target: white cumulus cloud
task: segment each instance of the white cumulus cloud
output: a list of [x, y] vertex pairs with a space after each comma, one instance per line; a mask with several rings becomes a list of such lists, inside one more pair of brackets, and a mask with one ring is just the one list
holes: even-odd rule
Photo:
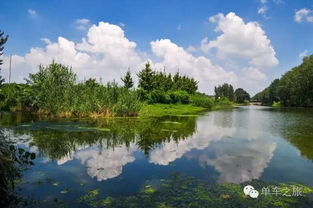
[[[57, 41], [53, 42], [46, 38], [41, 39], [46, 43], [45, 47], [39, 47], [31, 48], [29, 52], [23, 56], [14, 55], [12, 58], [12, 73], [13, 81], [22, 82], [24, 78], [28, 77], [28, 73], [33, 73], [38, 71], [38, 66], [42, 64], [46, 65], [50, 63], [54, 60], [63, 64], [72, 66], [74, 71], [78, 74], [79, 79], [95, 77], [96, 78], [103, 78], [104, 81], [112, 81], [114, 78], [119, 79], [122, 74], [126, 72], [128, 67], [135, 69], [142, 65], [143, 61], [136, 49], [136, 44], [130, 41], [125, 37], [122, 29], [118, 26], [109, 24], [109, 23], [100, 22], [98, 25], [94, 25], [89, 28], [87, 35], [81, 42], [76, 43], [63, 37], [58, 37]], [[7, 77], [9, 61], [7, 56], [4, 59], [3, 72], [5, 77]]]
[[199, 86], [200, 90], [211, 93], [215, 85], [223, 83], [226, 79], [230, 83], [236, 83], [238, 77], [232, 72], [227, 72], [221, 67], [212, 63], [209, 59], [203, 56], [194, 56], [168, 39], [159, 39], [161, 40], [151, 41], [152, 53], [163, 60], [155, 63], [156, 68], [163, 68], [164, 65], [167, 71], [175, 74], [178, 70], [181, 74], [185, 74], [195, 78], [195, 79], [200, 81]]
[[247, 60], [250, 65], [263, 69], [264, 68], [270, 68], [277, 65], [279, 63], [276, 57], [276, 54], [271, 44], [271, 42], [259, 24], [255, 22], [251, 22], [245, 23], [242, 18], [241, 18], [232, 12], [226, 15], [220, 13], [216, 15], [209, 18], [210, 22], [217, 24], [216, 31], [223, 33], [214, 40], [205, 39], [201, 42], [201, 46], [202, 50], [206, 52], [214, 48], [217, 50], [217, 55], [221, 58], [228, 59], [233, 57], [240, 58], [244, 60]]

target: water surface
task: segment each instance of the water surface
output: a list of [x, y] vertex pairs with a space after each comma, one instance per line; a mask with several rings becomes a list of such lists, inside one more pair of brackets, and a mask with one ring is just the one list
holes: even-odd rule
[[90, 190], [99, 189], [102, 197], [109, 196], [115, 197], [131, 195], [137, 193], [148, 185], [158, 188], [160, 181], [167, 178], [174, 173], [180, 173], [203, 180], [213, 184], [226, 182], [237, 183], [258, 179], [270, 182], [297, 182], [313, 186], [313, 111], [309, 109], [278, 109], [250, 106], [228, 110], [214, 111], [198, 116], [185, 116], [139, 119], [103, 119], [94, 121], [86, 120], [69, 120], [47, 121], [25, 116], [8, 114], [2, 115], [0, 120], [1, 130], [4, 136], [24, 147], [38, 154], [33, 167], [23, 173], [23, 182], [19, 186], [21, 194], [27, 196], [32, 196], [43, 201], [37, 207], [45, 207], [55, 199], [61, 200], [78, 207], [84, 207], [84, 205], [77, 203], [77, 199]]

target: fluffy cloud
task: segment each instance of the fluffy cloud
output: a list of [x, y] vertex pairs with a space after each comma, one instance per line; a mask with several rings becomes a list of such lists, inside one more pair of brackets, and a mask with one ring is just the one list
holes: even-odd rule
[[[228, 60], [218, 64], [212, 61], [213, 56], [201, 55], [201, 51], [192, 46], [185, 49], [168, 39], [155, 40], [150, 43], [151, 47], [151, 52], [143, 53], [137, 49], [137, 44], [127, 38], [121, 26], [100, 22], [96, 25], [90, 25], [89, 19], [78, 19], [75, 23], [81, 29], [89, 28], [86, 35], [81, 41], [75, 42], [63, 37], [58, 37], [55, 42], [46, 38], [40, 39], [45, 43], [45, 47], [35, 47], [23, 56], [13, 55], [12, 64], [12, 81], [21, 82], [31, 73], [37, 72], [39, 64], [47, 65], [53, 60], [73, 67], [73, 71], [77, 74], [79, 80], [91, 78], [100, 78], [104, 81], [111, 81], [114, 79], [119, 82], [122, 75], [129, 67], [133, 74], [143, 67], [144, 63], [149, 60], [154, 68], [159, 70], [165, 67], [167, 72], [175, 73], [178, 71], [183, 74], [194, 77], [199, 83], [199, 87], [200, 91], [212, 94], [214, 86], [226, 82], [233, 84], [236, 87], [247, 81], [237, 78], [242, 76], [240, 69], [252, 67], [253, 69], [247, 70], [251, 76], [261, 70], [276, 65], [278, 62], [275, 56], [275, 52], [264, 32], [258, 24], [253, 22], [246, 23], [232, 12], [227, 15], [219, 14], [210, 18], [210, 21], [217, 24], [216, 30], [223, 32], [214, 40], [203, 39], [201, 43], [201, 47], [204, 51], [208, 51], [213, 48], [217, 49], [217, 56]], [[4, 56], [4, 62], [3, 69], [4, 77], [8, 77], [9, 58]], [[241, 67], [237, 61], [238, 57], [248, 63]], [[253, 84], [249, 86], [248, 90], [254, 89]], [[232, 59], [234, 55], [236, 58]]]
[[301, 21], [313, 22], [313, 11], [309, 9], [305, 8], [303, 8], [301, 9], [296, 11], [295, 13], [294, 20], [299, 23], [303, 22]]
[[[128, 67], [134, 70], [141, 66], [143, 62], [139, 54], [136, 50], [136, 44], [130, 41], [126, 38], [122, 29], [118, 26], [107, 23], [101, 22], [97, 25], [91, 26], [87, 33], [87, 37], [82, 39], [81, 43], [76, 43], [67, 39], [62, 37], [58, 37], [57, 41], [53, 42], [46, 38], [41, 39], [45, 42], [46, 46], [42, 48], [41, 47], [31, 48], [29, 53], [25, 54], [25, 56], [20, 56], [14, 55], [12, 59], [12, 73], [13, 81], [20, 82], [31, 73], [37, 72], [39, 64], [48, 64], [53, 60], [73, 67], [74, 72], [78, 74], [79, 79], [94, 77], [98, 78], [102, 77], [104, 81], [112, 81], [114, 78], [118, 80], [121, 74], [125, 73]], [[4, 69], [8, 69], [9, 65], [9, 58], [4, 56]], [[5, 78], [7, 76], [8, 70], [3, 70]]]
[[223, 33], [214, 40], [209, 41], [208, 39], [204, 39], [201, 43], [202, 50], [206, 52], [214, 48], [217, 50], [217, 55], [221, 58], [228, 59], [232, 57], [239, 58], [247, 60], [250, 65], [263, 69], [264, 68], [269, 68], [277, 65], [278, 61], [275, 55], [276, 54], [272, 46], [270, 41], [263, 30], [257, 22], [251, 22], [245, 23], [242, 18], [241, 18], [234, 13], [230, 13], [225, 16], [221, 13], [216, 15], [209, 18], [209, 21], [217, 24], [216, 31]]
[[258, 69], [253, 67], [249, 67], [244, 70], [244, 74], [246, 75], [245, 78], [246, 78], [253, 81], [263, 81], [267, 80], [267, 78], [265, 74]]
[[124, 32], [120, 26], [114, 25], [108, 23], [100, 22], [98, 26], [94, 25], [88, 30], [87, 38], [83, 38], [82, 43], [77, 44], [77, 49], [91, 53], [95, 54], [102, 55], [102, 64], [108, 67], [108, 68], [112, 67], [121, 63], [125, 65], [136, 65], [141, 61], [137, 51], [135, 50], [136, 46], [136, 43], [131, 41], [126, 38]]
[[226, 81], [230, 83], [236, 83], [237, 77], [234, 72], [229, 72], [225, 71], [221, 66], [215, 65], [207, 58], [203, 56], [196, 57], [192, 55], [181, 47], [172, 42], [168, 39], [159, 39], [161, 40], [151, 41], [152, 53], [163, 60], [155, 63], [156, 68], [161, 69], [165, 66], [167, 71], [172, 73], [176, 73], [178, 71], [183, 74], [186, 74], [200, 81], [199, 86], [200, 90], [212, 93], [213, 85], [220, 84]]

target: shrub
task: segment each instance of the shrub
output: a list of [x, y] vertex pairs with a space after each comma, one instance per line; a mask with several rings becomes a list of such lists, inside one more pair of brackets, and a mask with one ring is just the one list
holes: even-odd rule
[[231, 107], [235, 104], [232, 102], [227, 98], [223, 97], [224, 98], [217, 99], [215, 100], [215, 104], [217, 108], [222, 107]]
[[197, 95], [193, 95], [190, 100], [191, 100], [191, 104], [195, 106], [198, 106], [206, 108], [212, 108], [214, 104], [214, 99], [207, 96], [206, 95], [196, 94]]
[[147, 91], [143, 89], [139, 88], [141, 89], [137, 89], [136, 92], [137, 96], [140, 101], [144, 101], [148, 100], [149, 95]]
[[281, 107], [281, 103], [279, 102], [274, 101], [272, 105], [272, 107], [277, 107], [277, 108]]
[[155, 103], [161, 103], [166, 104], [171, 102], [171, 100], [169, 96], [169, 95], [164, 92], [160, 90], [154, 90], [149, 94], [149, 98], [148, 102], [152, 104]]
[[44, 66], [40, 65], [39, 72], [29, 75], [29, 79], [27, 81], [31, 86], [33, 92], [35, 96], [34, 99], [38, 108], [40, 109], [47, 110], [53, 113], [63, 112], [66, 108], [67, 103], [66, 103], [68, 95], [70, 89], [74, 84], [76, 80], [76, 75], [71, 68], [58, 63], [52, 62], [49, 66]]
[[136, 116], [140, 110], [142, 106], [142, 104], [139, 100], [137, 95], [136, 92], [132, 91], [130, 91], [126, 89], [126, 90], [121, 91], [121, 93], [116, 104], [113, 105], [112, 110], [113, 114], [117, 116]]
[[172, 91], [168, 92], [169, 98], [170, 96], [171, 103], [175, 103], [188, 104], [190, 101], [190, 95], [185, 91], [179, 90], [177, 91]]

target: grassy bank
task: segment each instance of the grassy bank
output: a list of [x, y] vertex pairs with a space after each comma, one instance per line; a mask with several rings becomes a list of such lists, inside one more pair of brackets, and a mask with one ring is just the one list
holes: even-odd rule
[[143, 106], [139, 112], [139, 117], [148, 117], [169, 116], [190, 115], [195, 115], [200, 114], [207, 111], [214, 110], [229, 109], [234, 107], [235, 103], [228, 101], [230, 100], [224, 99], [219, 99], [221, 100], [212, 101], [210, 105], [206, 106], [206, 105], [201, 106], [200, 104], [195, 105], [193, 104], [155, 104], [143, 105]]
[[187, 115], [198, 114], [207, 110], [206, 108], [187, 104], [151, 104], [149, 105], [144, 105], [140, 111], [139, 113], [139, 117], [151, 117], [164, 116], [168, 116]]

